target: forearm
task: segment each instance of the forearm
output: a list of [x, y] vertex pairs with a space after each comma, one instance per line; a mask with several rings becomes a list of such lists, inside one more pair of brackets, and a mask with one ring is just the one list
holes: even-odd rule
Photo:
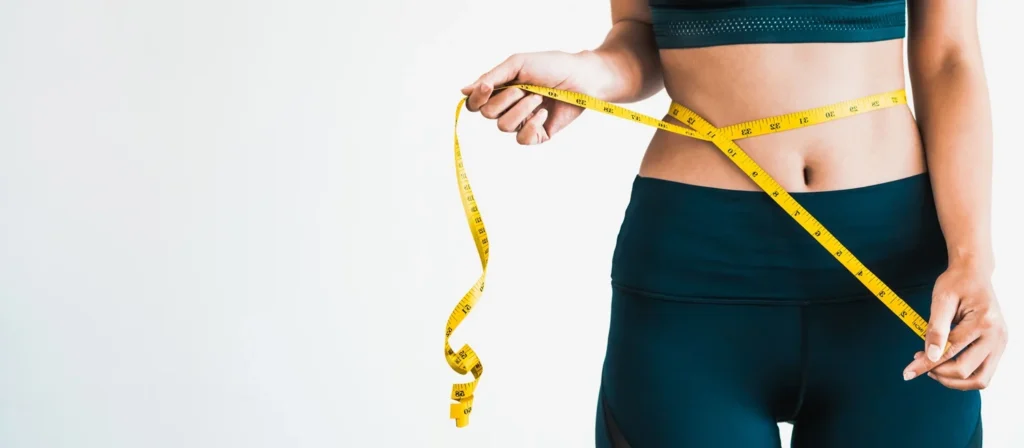
[[595, 49], [581, 52], [580, 56], [594, 65], [596, 76], [595, 80], [594, 95], [604, 100], [619, 103], [628, 103], [643, 100], [655, 94], [663, 88], [662, 68], [651, 25], [636, 20], [620, 20], [615, 23], [600, 46]]
[[911, 70], [915, 109], [926, 153], [940, 224], [947, 243], [950, 265], [990, 272], [994, 267], [991, 233], [991, 194], [992, 148], [991, 118], [988, 90], [980, 57], [976, 51], [954, 52], [931, 63], [933, 70]]

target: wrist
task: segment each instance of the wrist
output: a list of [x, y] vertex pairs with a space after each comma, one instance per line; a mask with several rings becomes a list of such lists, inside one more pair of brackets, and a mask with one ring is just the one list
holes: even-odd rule
[[580, 74], [578, 81], [581, 92], [606, 101], [614, 102], [620, 94], [616, 89], [617, 85], [615, 73], [612, 69], [612, 65], [607, 59], [611, 56], [602, 50], [588, 50], [572, 53], [573, 57], [579, 61], [580, 69], [576, 72]]
[[988, 276], [994, 271], [995, 264], [994, 257], [991, 250], [984, 250], [976, 248], [959, 246], [955, 246], [947, 248], [948, 256], [948, 263], [949, 269], [953, 269], [969, 271]]

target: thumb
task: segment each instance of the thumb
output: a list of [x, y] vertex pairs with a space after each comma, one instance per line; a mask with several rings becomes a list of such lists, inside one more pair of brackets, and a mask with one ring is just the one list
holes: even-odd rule
[[946, 345], [952, 321], [959, 304], [959, 299], [954, 293], [942, 291], [933, 294], [928, 329], [925, 338], [925, 353], [929, 360], [933, 362], [938, 361], [942, 355]]
[[491, 88], [499, 86], [516, 78], [523, 66], [524, 62], [524, 58], [518, 54], [510, 56], [504, 61], [482, 75], [474, 82], [461, 89], [462, 93], [468, 95], [480, 84], [484, 84]]

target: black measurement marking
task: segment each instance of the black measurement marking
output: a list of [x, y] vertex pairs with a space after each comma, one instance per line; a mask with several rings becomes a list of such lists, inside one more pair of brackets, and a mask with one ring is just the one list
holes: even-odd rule
[[825, 113], [825, 117], [830, 119], [835, 117], [835, 112], [833, 111], [829, 111]]
[[754, 171], [751, 173], [752, 177], [757, 177], [759, 173], [758, 171]]
[[550, 97], [557, 98], [558, 96], [557, 92], [549, 91], [547, 93]]
[[907, 315], [908, 314], [906, 310], [902, 310], [904, 311], [901, 311], [900, 316], [901, 318], [905, 318]]
[[899, 102], [898, 99], [898, 97], [891, 97], [892, 102], [895, 104]]
[[886, 292], [884, 291], [880, 291], [879, 293], [879, 297], [884, 297], [886, 294]]
[[772, 130], [776, 130], [780, 129], [781, 125], [780, 123], [771, 123], [770, 125], [770, 129]]
[[809, 117], [802, 117], [799, 119], [799, 123], [801, 124], [805, 124], [809, 122]]
[[687, 120], [687, 124], [689, 124], [691, 125], [695, 123], [695, 119], [691, 117], [688, 117]]
[[849, 109], [849, 111], [853, 113], [858, 112], [858, 107], [856, 106], [851, 106]]
[[741, 135], [748, 135], [752, 134], [752, 129], [750, 128], [745, 128], [741, 130]]
[[773, 191], [772, 194], [773, 197], [778, 197], [779, 195], [779, 191], [777, 190], [775, 191]]
[[814, 234], [816, 237], [820, 237], [821, 236], [821, 232], [822, 231], [818, 230], [814, 232]]
[[448, 327], [446, 331], [446, 336], [450, 336], [453, 331], [454, 330], [450, 327]]
[[636, 121], [640, 121], [640, 116], [635, 114], [631, 114], [631, 118]]
[[856, 273], [856, 276], [862, 276], [864, 271], [862, 270], [861, 270]]
[[465, 396], [465, 392], [460, 390], [461, 391], [456, 391], [455, 394], [456, 397], [461, 398]]
[[610, 107], [605, 106], [603, 109], [604, 112], [610, 113], [614, 113], [614, 109]]
[[835, 254], [837, 257], [842, 255], [843, 253], [843, 251], [841, 250], [837, 250], [835, 253]]
[[876, 100], [871, 103], [872, 108], [873, 107], [879, 107], [880, 105], [880, 101]]
[[671, 110], [671, 115], [675, 116], [678, 115], [679, 111], [677, 108], [673, 108], [672, 112]]
[[576, 99], [576, 103], [581, 106], [586, 106], [587, 104], [586, 100], [584, 99]]
[[794, 217], [798, 216], [802, 213], [798, 210], [794, 211]]

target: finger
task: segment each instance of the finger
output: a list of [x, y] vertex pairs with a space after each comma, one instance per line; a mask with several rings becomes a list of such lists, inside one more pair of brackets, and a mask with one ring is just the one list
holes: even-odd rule
[[993, 371], [993, 365], [987, 360], [982, 363], [979, 370], [973, 375], [966, 379], [953, 378], [937, 375], [931, 372], [927, 373], [929, 377], [946, 387], [953, 389], [965, 391], [986, 389], [989, 386]]
[[972, 344], [958, 355], [956, 359], [943, 363], [930, 370], [930, 372], [941, 377], [946, 377], [954, 379], [968, 379], [979, 369], [981, 365], [992, 353], [992, 345], [984, 339], [979, 339]]
[[514, 79], [519, 74], [524, 62], [524, 58], [519, 55], [512, 55], [504, 61], [482, 75], [474, 82], [460, 89], [464, 95], [469, 95], [482, 84], [490, 86], [492, 88], [503, 84]]
[[531, 93], [519, 101], [498, 118], [497, 123], [498, 128], [504, 132], [517, 132], [521, 130], [520, 127], [530, 116], [537, 108], [541, 104], [543, 97]]
[[484, 74], [479, 78], [478, 82], [492, 86], [499, 86], [516, 78], [522, 68], [525, 59], [519, 55], [512, 55], [489, 71]]
[[492, 86], [482, 83], [478, 83], [475, 89], [470, 94], [466, 104], [468, 110], [474, 112], [479, 110], [481, 106], [487, 102], [493, 90]]
[[539, 108], [527, 121], [521, 130], [517, 134], [517, 142], [524, 145], [538, 144], [548, 140], [549, 138], [548, 134], [544, 127], [545, 122], [548, 116], [548, 111], [544, 108]]
[[915, 358], [904, 370], [904, 379], [909, 380], [915, 378], [954, 357], [980, 337], [981, 331], [978, 325], [972, 321], [962, 321], [950, 334], [948, 338], [949, 347], [946, 351], [942, 353], [937, 361], [932, 361], [926, 356], [915, 356]]
[[925, 351], [927, 358], [934, 362], [939, 360], [943, 353], [952, 322], [959, 304], [959, 297], [951, 293], [945, 292], [941, 292], [934, 295], [932, 299], [931, 312], [925, 339]]
[[546, 99], [546, 101], [551, 101], [550, 109], [557, 111], [551, 115], [551, 119], [546, 126], [546, 131], [549, 136], [553, 136], [580, 115], [582, 114], [585, 109], [578, 106], [553, 100]]
[[978, 375], [982, 385], [986, 387], [990, 386], [993, 379], [1002, 356], [1004, 352], [1004, 347], [1000, 345], [983, 363], [974, 374]]
[[493, 119], [498, 117], [508, 109], [515, 103], [526, 96], [526, 91], [516, 88], [509, 88], [501, 91], [497, 94], [491, 97], [489, 101], [481, 107], [480, 112], [484, 117]]

